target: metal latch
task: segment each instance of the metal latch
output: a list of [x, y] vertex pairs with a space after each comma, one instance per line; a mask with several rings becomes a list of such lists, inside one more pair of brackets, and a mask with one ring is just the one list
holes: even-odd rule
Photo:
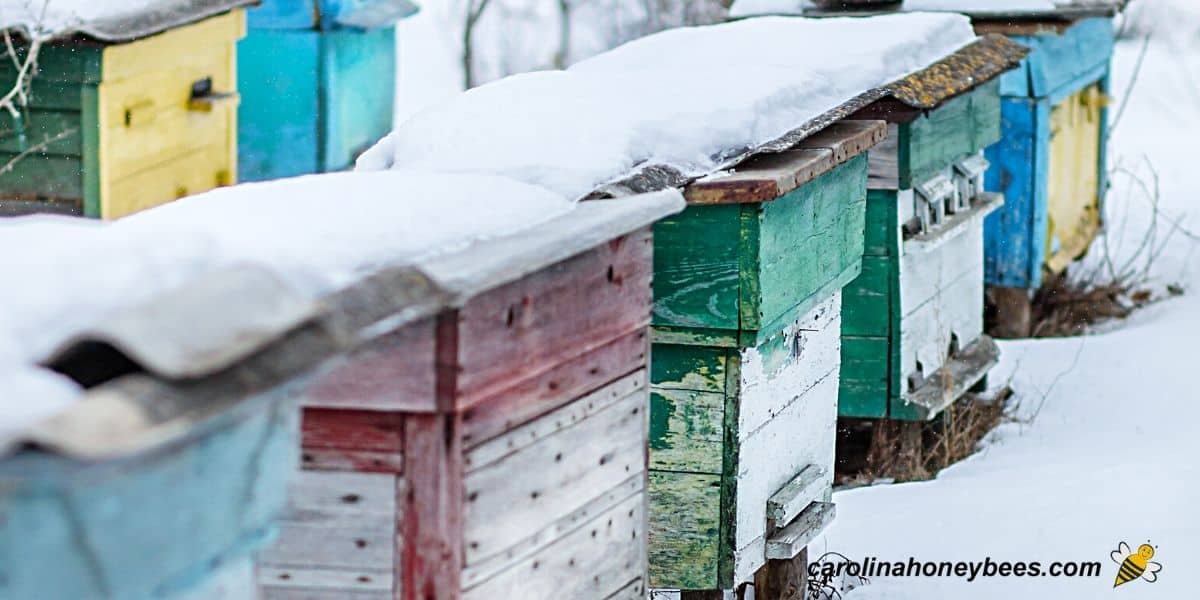
[[212, 77], [207, 77], [193, 82], [188, 103], [188, 110], [200, 112], [211, 112], [218, 107], [223, 105], [236, 104], [240, 98], [237, 92], [214, 92]]

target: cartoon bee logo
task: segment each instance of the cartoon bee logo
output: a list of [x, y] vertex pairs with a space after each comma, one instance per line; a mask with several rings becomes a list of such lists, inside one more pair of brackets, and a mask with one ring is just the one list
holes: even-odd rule
[[1111, 559], [1120, 565], [1114, 583], [1114, 588], [1139, 578], [1151, 583], [1157, 580], [1157, 574], [1162, 568], [1162, 564], [1149, 560], [1155, 556], [1155, 548], [1148, 544], [1142, 544], [1135, 552], [1131, 551], [1129, 545], [1122, 541], [1116, 550], [1112, 551], [1110, 555]]

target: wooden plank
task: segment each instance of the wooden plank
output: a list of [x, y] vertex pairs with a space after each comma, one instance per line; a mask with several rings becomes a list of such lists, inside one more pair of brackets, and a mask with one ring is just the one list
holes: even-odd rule
[[315, 407], [385, 411], [430, 412], [436, 410], [435, 390], [435, 319], [427, 318], [405, 325], [397, 330], [372, 339], [351, 350], [322, 372], [307, 388], [303, 400], [305, 407]]
[[605, 598], [620, 591], [645, 572], [645, 522], [644, 495], [636, 494], [560, 538], [539, 552], [524, 558], [508, 569], [464, 591], [464, 599], [490, 600], [502, 598]]
[[992, 166], [985, 175], [985, 188], [989, 191], [1003, 193], [1005, 205], [985, 220], [985, 281], [990, 285], [1030, 289], [1039, 288], [1047, 234], [1047, 180], [1049, 169], [1049, 104], [1026, 99], [1005, 98], [1002, 103], [1003, 139], [986, 150], [985, 156]]
[[[20, 121], [15, 120], [8, 112], [0, 113], [0, 152], [17, 154], [39, 146], [38, 154], [73, 156], [81, 156], [82, 150], [81, 112], [78, 105], [73, 110], [51, 110], [36, 108], [27, 108], [21, 114]], [[57, 140], [47, 144], [48, 140]]]
[[843, 289], [843, 334], [847, 336], [870, 337], [884, 337], [888, 335], [892, 320], [889, 313], [893, 310], [899, 310], [899, 306], [893, 307], [895, 258], [868, 256], [863, 259], [862, 274]]
[[721, 476], [652, 471], [649, 475], [649, 587], [654, 588], [681, 589], [718, 589], [718, 557], [720, 522]]
[[832, 522], [836, 513], [836, 508], [834, 504], [827, 502], [815, 502], [806, 509], [798, 518], [767, 541], [766, 548], [766, 558], [771, 559], [790, 559], [796, 556], [806, 548], [809, 542]]
[[1042, 98], [1073, 93], [1084, 86], [1099, 79], [1094, 73], [1102, 71], [1111, 58], [1115, 41], [1112, 20], [1107, 18], [1093, 18], [1080, 21], [1059, 35], [1040, 35], [1023, 37], [1016, 41], [1033, 48], [1033, 53], [1028, 61], [1029, 69], [1030, 92], [1033, 97]]
[[768, 499], [767, 508], [767, 518], [779, 528], [791, 522], [810, 504], [822, 500], [826, 495], [824, 470], [821, 466], [814, 464], [804, 466], [797, 475]]
[[616, 486], [589, 500], [578, 509], [540, 529], [530, 529], [526, 537], [518, 541], [501, 553], [464, 567], [462, 574], [462, 585], [465, 590], [519, 564], [527, 558], [543, 551], [547, 547], [593, 519], [635, 495], [645, 496], [645, 473], [637, 473]]
[[398, 596], [404, 600], [457, 600], [461, 597], [459, 581], [463, 557], [464, 476], [457, 415], [410, 415], [405, 418], [405, 434], [406, 480], [404, 486], [398, 486], [400, 512], [397, 533], [399, 547], [403, 549], [399, 569], [401, 575], [396, 584], [401, 592]]
[[719, 393], [654, 388], [651, 393], [650, 412], [650, 467], [657, 470], [697, 473], [720, 474], [722, 470], [724, 431], [723, 425], [725, 396]]
[[774, 200], [823, 175], [835, 167], [864, 152], [882, 140], [887, 134], [887, 124], [881, 121], [854, 120], [834, 123], [817, 133], [799, 142], [795, 148], [776, 154], [759, 154], [738, 165], [732, 172], [716, 174], [694, 182], [685, 189], [685, 197], [690, 204], [756, 203]]
[[719, 347], [707, 347], [698, 345], [661, 343], [656, 340], [653, 347], [651, 374], [651, 383], [655, 388], [724, 393], [725, 388], [725, 352]]
[[894, 190], [899, 188], [899, 146], [900, 142], [899, 125], [895, 123], [888, 123], [887, 136], [869, 151], [868, 179], [868, 190], [881, 189]]
[[368, 30], [347, 28], [329, 30], [321, 34], [321, 60], [319, 96], [323, 104], [321, 118], [321, 170], [326, 171], [349, 169], [360, 154], [393, 129], [396, 62], [396, 34], [393, 26], [379, 26]]
[[1053, 273], [1062, 273], [1071, 262], [1084, 254], [1100, 230], [1101, 222], [1099, 178], [1103, 167], [1100, 162], [1101, 130], [1105, 97], [1099, 85], [1093, 85], [1054, 106], [1050, 114], [1049, 170], [1047, 179], [1048, 195], [1048, 236], [1045, 265]]
[[942, 224], [927, 232], [909, 235], [906, 233], [903, 245], [905, 252], [931, 253], [946, 244], [950, 243], [959, 236], [964, 235], [969, 231], [981, 230], [985, 217], [1003, 206], [1004, 200], [1002, 195], [991, 192], [983, 192], [971, 205], [969, 209], [948, 216]]
[[320, 408], [305, 408], [302, 412], [302, 447], [306, 449], [334, 448], [356, 450], [362, 450], [402, 454], [403, 448], [403, 415], [385, 412]]
[[991, 338], [982, 334], [977, 340], [927, 379], [926, 384], [905, 397], [904, 403], [906, 408], [922, 418], [931, 418], [960, 397], [972, 386], [976, 383], [999, 361], [999, 348]]
[[912, 122], [900, 126], [900, 189], [910, 188], [941, 171], [954, 161], [982, 150], [1001, 139], [1001, 111], [998, 81], [993, 80], [978, 87], [972, 91], [954, 98]]
[[[768, 499], [808, 464], [817, 464], [825, 469], [820, 485], [823, 496], [829, 493], [832, 481], [837, 418], [839, 381], [837, 369], [824, 376], [817, 384], [793, 398], [793, 392], [783, 389], [778, 392], [781, 397], [790, 400], [779, 407], [777, 415], [740, 443], [736, 479], [736, 498], [735, 545], [738, 554], [755, 545], [757, 539], [766, 537]], [[761, 554], [752, 557], [752, 572], [763, 565], [765, 558]], [[747, 579], [750, 573], [734, 573], [734, 584]]]
[[722, 172], [697, 180], [685, 188], [685, 198], [689, 204], [698, 205], [750, 203], [771, 201], [830, 170], [836, 164], [833, 152], [827, 149], [794, 149], [776, 154], [766, 154], [755, 156], [728, 172]]
[[258, 572], [259, 589], [256, 597], [260, 600], [392, 600], [392, 570], [357, 570], [353, 571], [265, 567], [260, 565]]
[[599, 246], [518, 280], [491, 290], [467, 301], [457, 314], [456, 334], [461, 342], [451, 362], [441, 364], [456, 370], [454, 408], [463, 410], [490, 396], [546, 371], [567, 360], [604, 345], [646, 325], [651, 304], [651, 235], [649, 229], [642, 229]]
[[354, 471], [368, 473], [402, 473], [404, 466], [402, 453], [355, 450], [336, 448], [313, 448], [303, 450], [301, 454], [301, 465], [304, 470]]
[[[242, 99], [238, 109], [238, 147], [239, 181], [258, 181], [318, 172], [321, 164], [318, 123], [323, 110], [317, 79], [320, 68], [320, 33], [315, 31], [252, 29], [238, 47], [238, 89]], [[251, 19], [281, 2], [275, 1], [248, 12]]]
[[611, 343], [560, 364], [464, 411], [462, 419], [462, 439], [465, 447], [472, 448], [520, 425], [563, 406], [592, 391], [644, 367], [647, 353], [647, 331], [643, 329], [628, 334]]
[[844, 120], [833, 124], [800, 142], [796, 147], [804, 149], [828, 149], [832, 151], [834, 163], [839, 164], [867, 151], [885, 139], [888, 134], [888, 123], [882, 120]]
[[653, 323], [657, 326], [696, 327], [723, 330], [737, 330], [739, 325], [739, 257], [740, 205], [717, 205], [713, 206], [689, 206], [681, 213], [664, 218], [654, 226], [653, 285], [654, 298]]
[[838, 413], [841, 417], [880, 418], [887, 416], [889, 403], [889, 380], [890, 376], [889, 357], [889, 337], [869, 337], [843, 336]]
[[863, 252], [866, 208], [866, 155], [860, 155], [836, 168], [811, 185], [805, 186], [777, 201], [761, 205], [746, 205], [761, 210], [755, 223], [747, 223], [744, 237], [752, 234], [757, 250], [757, 260], [744, 266], [748, 277], [756, 278], [758, 293], [744, 281], [741, 293], [741, 329], [756, 331], [758, 340], [771, 336], [851, 281], [860, 271]]
[[[586, 494], [582, 498], [579, 490], [605, 490], [644, 470], [646, 458], [646, 399], [644, 387], [631, 390], [615, 386], [579, 402], [580, 406], [570, 405], [472, 450], [467, 454], [464, 487], [466, 501], [462, 536], [466, 540], [465, 561], [468, 566], [502, 552], [527, 536], [531, 530], [538, 530], [570, 514], [590, 499]], [[600, 403], [593, 415], [586, 411], [588, 405]], [[644, 374], [633, 375], [644, 386]]]

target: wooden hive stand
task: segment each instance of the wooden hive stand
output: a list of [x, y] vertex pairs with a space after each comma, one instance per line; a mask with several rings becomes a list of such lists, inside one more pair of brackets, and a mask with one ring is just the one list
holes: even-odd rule
[[[53, 212], [111, 219], [237, 181], [237, 131], [236, 42], [245, 34], [242, 7], [253, 0], [222, 0], [202, 4], [185, 0], [164, 0], [140, 14], [131, 14], [116, 20], [82, 24], [79, 33], [49, 40], [39, 47], [37, 71], [32, 75], [29, 100], [17, 117], [0, 110], [0, 164], [9, 165], [0, 175], [0, 215]], [[10, 60], [0, 66], [0, 85], [7, 91], [16, 83], [17, 69]], [[29, 48], [23, 41], [16, 52], [24, 58]]]
[[767, 587], [803, 586], [805, 546], [835, 517], [830, 499], [840, 353], [841, 288], [860, 274], [866, 197], [867, 149], [882, 140], [886, 130], [884, 122], [836, 122], [781, 153], [756, 155], [727, 172], [718, 172], [686, 187], [687, 209], [655, 225], [653, 352], [651, 377], [650, 494], [650, 587], [683, 590], [686, 596], [707, 597], [757, 581], [762, 597], [772, 597]]
[[[394, 108], [396, 57], [394, 21], [415, 12], [414, 4], [392, 0], [267, 0], [248, 12], [249, 33], [239, 46], [239, 84], [244, 98], [239, 113], [239, 174], [242, 181], [255, 181], [350, 168], [359, 154], [392, 130]], [[380, 13], [375, 19], [363, 20], [361, 14]]]
[[[363, 339], [354, 350], [303, 389], [302, 476], [293, 487], [279, 542], [259, 559], [259, 578], [265, 598], [404, 598], [413, 600], [523, 598], [642, 598], [645, 593], [645, 505], [649, 323], [651, 306], [652, 222], [683, 207], [677, 191], [582, 203], [569, 214], [516, 234], [474, 243], [468, 248], [379, 278], [330, 301], [363, 323], [353, 328]], [[435, 307], [426, 315], [406, 315], [405, 295]]]

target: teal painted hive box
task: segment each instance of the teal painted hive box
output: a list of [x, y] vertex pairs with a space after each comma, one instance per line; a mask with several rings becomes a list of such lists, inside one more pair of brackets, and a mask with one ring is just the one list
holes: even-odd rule
[[[296, 407], [275, 397], [257, 398], [193, 421], [194, 408], [156, 399], [144, 381], [108, 388], [106, 395], [94, 394], [31, 434], [31, 441], [44, 447], [23, 449], [0, 460], [0, 598], [8, 600], [106, 598], [152, 599], [252, 598], [255, 592], [252, 552], [272, 536], [275, 517], [286, 503], [286, 480], [295, 471], [297, 428]], [[95, 421], [111, 419], [118, 423], [133, 415], [152, 424], [134, 431]], [[147, 443], [131, 450], [106, 448], [136, 443], [143, 436]]]
[[929, 420], [982, 379], [998, 359], [998, 347], [983, 331], [983, 220], [1003, 203], [1001, 196], [983, 192], [984, 178], [988, 165], [981, 152], [1001, 137], [1000, 73], [1016, 65], [1024, 50], [1000, 36], [991, 36], [973, 43], [934, 66], [895, 83], [892, 94], [858, 111], [856, 117], [888, 120], [889, 138], [871, 151], [871, 174], [868, 186], [866, 244], [862, 275], [845, 289], [842, 329], [842, 372], [839, 403], [839, 416], [912, 420]]
[[784, 153], [759, 155], [739, 165], [736, 172], [703, 179], [685, 188], [688, 208], [654, 226], [654, 303], [651, 396], [649, 551], [650, 587], [690, 590], [728, 590], [750, 582], [769, 565], [787, 571], [804, 562], [804, 548], [835, 516], [830, 499], [836, 414], [842, 287], [860, 274], [866, 198], [867, 150], [886, 132], [882, 122], [836, 123]]
[[248, 11], [248, 35], [239, 45], [239, 84], [243, 99], [239, 112], [239, 175], [242, 181], [254, 181], [350, 168], [358, 155], [389, 132], [393, 126], [396, 59], [394, 22], [416, 11], [411, 3], [390, 1], [312, 0], [267, 0], [259, 7]]

